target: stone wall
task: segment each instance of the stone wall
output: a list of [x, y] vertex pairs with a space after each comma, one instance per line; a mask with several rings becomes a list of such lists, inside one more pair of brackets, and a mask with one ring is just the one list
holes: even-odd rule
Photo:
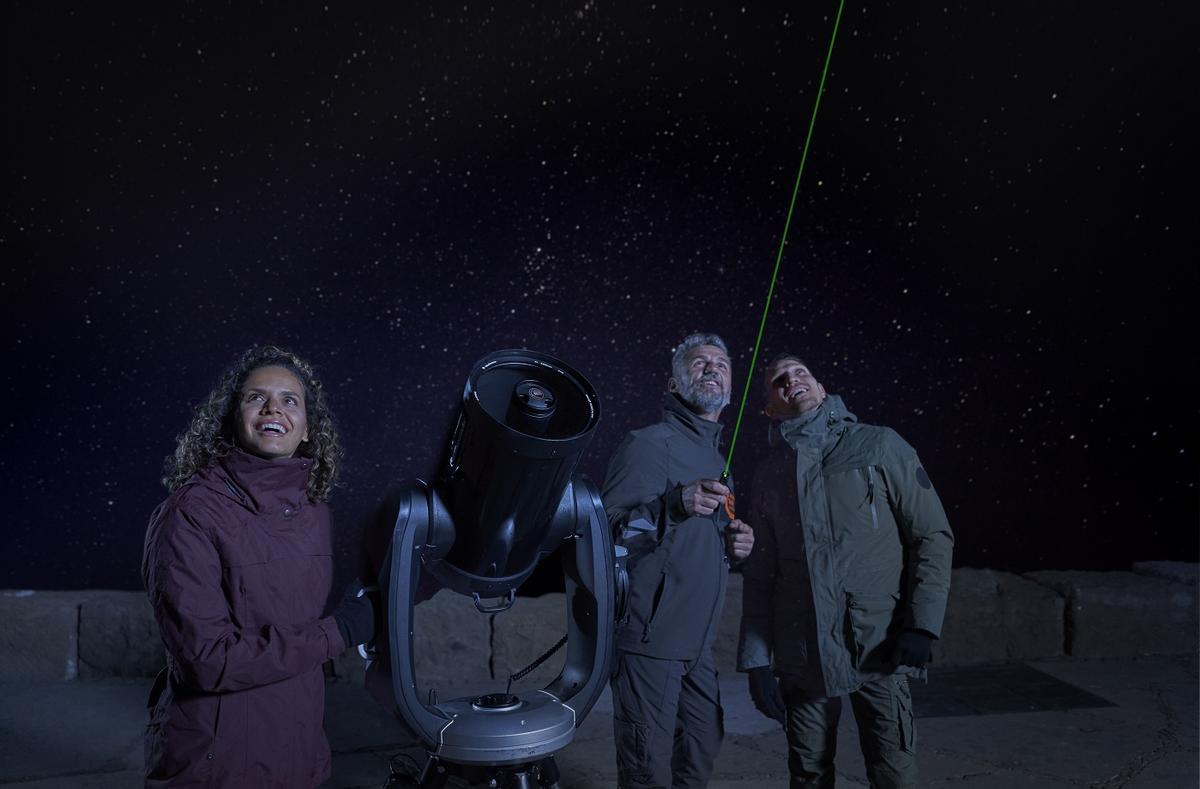
[[[1093, 657], [1196, 653], [1200, 648], [1197, 595], [1200, 564], [1173, 562], [1136, 563], [1130, 572], [1044, 571], [1021, 575], [984, 569], [956, 568], [942, 635], [934, 653], [938, 666], [1064, 656]], [[162, 648], [145, 593], [98, 590], [70, 592], [9, 590], [0, 593], [0, 682], [152, 676], [163, 666]], [[444, 590], [415, 610], [417, 674], [431, 682], [460, 682], [470, 678], [502, 679], [524, 667], [556, 643], [566, 629], [562, 594], [518, 599], [512, 610], [491, 616], [477, 613], [469, 599]], [[734, 672], [742, 593], [741, 575], [732, 576], [715, 649], [720, 671]], [[364, 662], [350, 651], [333, 663], [333, 675], [360, 680]], [[562, 669], [562, 651], [531, 673], [524, 682], [545, 684]]]

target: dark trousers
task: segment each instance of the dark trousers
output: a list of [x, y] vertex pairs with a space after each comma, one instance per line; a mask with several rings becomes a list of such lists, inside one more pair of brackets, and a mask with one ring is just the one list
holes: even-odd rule
[[619, 785], [622, 789], [681, 789], [707, 786], [724, 733], [717, 672], [712, 656], [707, 652], [697, 661], [664, 660], [626, 653], [618, 654], [618, 671], [611, 681], [614, 709], [614, 723]]
[[[915, 734], [910, 691], [906, 676], [892, 675], [866, 684], [848, 697], [858, 726], [860, 743], [871, 789], [911, 789], [917, 786], [917, 768], [915, 756]], [[832, 789], [835, 785], [834, 759], [836, 754], [838, 725], [842, 707], [842, 698], [810, 700], [795, 686], [785, 680], [782, 684], [787, 708], [787, 732], [791, 789]]]

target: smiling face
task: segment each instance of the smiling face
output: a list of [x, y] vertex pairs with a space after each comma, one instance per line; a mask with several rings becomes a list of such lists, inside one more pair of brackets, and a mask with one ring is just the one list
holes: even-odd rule
[[767, 394], [767, 405], [765, 411], [770, 418], [782, 421], [806, 413], [819, 406], [825, 399], [826, 393], [824, 388], [800, 360], [785, 356], [768, 368], [765, 379]]
[[677, 392], [693, 411], [707, 419], [716, 420], [722, 409], [730, 402], [731, 377], [730, 360], [725, 351], [715, 345], [700, 345], [688, 351], [668, 384], [670, 391]]
[[308, 440], [308, 429], [304, 388], [299, 379], [288, 369], [278, 366], [268, 366], [254, 369], [247, 377], [242, 387], [238, 404], [234, 416], [236, 441], [243, 450], [266, 459], [293, 457], [301, 443]]

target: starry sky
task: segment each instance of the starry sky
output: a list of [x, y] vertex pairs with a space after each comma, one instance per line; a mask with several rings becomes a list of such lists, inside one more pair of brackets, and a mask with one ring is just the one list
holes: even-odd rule
[[[577, 3], [558, 4], [250, 4], [12, 4], [5, 29], [5, 149], [0, 288], [6, 354], [2, 466], [5, 508], [0, 587], [136, 589], [146, 519], [161, 497], [161, 462], [222, 369], [250, 344], [274, 341], [310, 358], [328, 390], [349, 455], [333, 503], [341, 575], [359, 562], [362, 525], [387, 487], [432, 473], [471, 364], [491, 350], [523, 346], [557, 356], [584, 373], [600, 394], [604, 416], [580, 469], [598, 481], [623, 433], [657, 419], [673, 344], [694, 329], [721, 332], [734, 354], [736, 396], [746, 378], [837, 3]], [[1185, 106], [1194, 94], [1195, 22], [1167, 3], [1107, 7], [1019, 2], [846, 5], [763, 340], [763, 355], [791, 349], [864, 421], [892, 426], [918, 448], [957, 532], [955, 565], [1004, 569], [1124, 569], [1138, 559], [1198, 559], [1194, 315], [1198, 276], [1184, 221]], [[732, 465], [743, 496], [766, 435], [761, 389], [755, 381]]]

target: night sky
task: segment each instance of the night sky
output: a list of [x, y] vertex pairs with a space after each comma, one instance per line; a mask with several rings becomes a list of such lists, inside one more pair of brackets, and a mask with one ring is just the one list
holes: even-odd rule
[[[691, 330], [716, 330], [730, 342], [740, 398], [837, 4], [618, 4], [586, 1], [568, 4], [393, 4], [387, 13], [347, 5], [164, 3], [130, 6], [11, 3], [5, 27], [2, 317], [5, 342], [0, 587], [137, 589], [144, 526], [159, 499], [162, 460], [219, 374], [248, 344], [274, 341], [311, 359], [328, 390], [349, 453], [333, 503], [341, 577], [357, 564], [363, 523], [388, 485], [432, 473], [471, 363], [494, 349], [523, 346], [557, 356], [586, 374], [601, 396], [603, 420], [580, 468], [598, 482], [623, 433], [657, 419], [673, 344]], [[1124, 569], [1139, 559], [1198, 559], [1197, 446], [1194, 213], [1183, 112], [1195, 99], [1196, 22], [1171, 5], [1048, 4], [1020, 1], [992, 9], [981, 3], [846, 5], [761, 352], [796, 351], [863, 421], [893, 426], [919, 450], [957, 532], [955, 565], [1009, 569]], [[766, 437], [761, 389], [756, 379], [732, 466], [743, 496]]]

